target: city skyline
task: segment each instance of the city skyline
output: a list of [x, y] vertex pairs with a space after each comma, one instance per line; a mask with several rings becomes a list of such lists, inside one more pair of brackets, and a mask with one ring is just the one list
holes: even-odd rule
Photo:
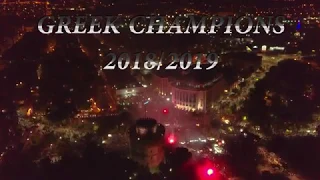
[[[320, 128], [320, 41], [320, 1], [289, 0], [251, 1], [200, 1], [190, 0], [176, 1], [172, 0], [154, 1], [97, 1], [8, 1], [0, 3], [0, 23], [5, 25], [0, 29], [0, 180], [41, 179], [102, 179], [123, 180], [127, 179], [212, 180], [240, 179], [247, 180], [308, 180], [320, 179], [320, 174], [317, 169]], [[223, 17], [226, 24], [216, 27], [217, 33], [199, 34], [202, 26], [191, 25], [191, 21], [183, 21], [180, 29], [196, 33], [172, 34], [137, 34], [130, 32], [130, 20], [138, 16], [163, 17], [163, 27], [154, 27], [154, 31], [167, 30], [174, 26], [175, 17], [192, 17], [197, 20], [207, 17]], [[73, 25], [78, 17], [113, 16], [122, 19], [113, 25], [120, 33], [68, 34], [67, 27], [59, 26], [57, 19], [51, 19], [52, 30], [65, 29], [61, 34], [44, 34], [39, 31], [39, 19], [49, 17], [70, 16], [70, 31], [81, 27]], [[244, 30], [251, 26], [244, 22], [232, 28], [233, 33], [224, 33], [228, 26], [227, 18], [250, 17], [255, 25], [259, 20], [254, 17], [284, 16], [282, 32], [277, 34], [279, 27], [269, 27], [252, 28], [251, 32], [240, 34], [236, 30]], [[138, 21], [131, 28], [148, 31], [150, 22]], [[98, 27], [97, 22], [89, 22], [87, 28], [93, 23]], [[254, 33], [258, 29], [260, 34]]]

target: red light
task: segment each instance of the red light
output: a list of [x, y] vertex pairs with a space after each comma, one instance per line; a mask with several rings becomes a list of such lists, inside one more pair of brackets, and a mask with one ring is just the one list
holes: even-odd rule
[[163, 109], [163, 113], [166, 114], [168, 113], [168, 109]]
[[174, 135], [170, 135], [168, 138], [168, 143], [170, 144], [174, 144], [176, 141], [176, 139]]
[[200, 160], [199, 164], [197, 166], [197, 170], [196, 168], [197, 175], [199, 180], [210, 180], [219, 179], [219, 174], [216, 170], [214, 166], [213, 162], [207, 159], [202, 159], [204, 160]]
[[207, 173], [210, 177], [214, 172], [213, 169], [208, 169], [207, 172]]

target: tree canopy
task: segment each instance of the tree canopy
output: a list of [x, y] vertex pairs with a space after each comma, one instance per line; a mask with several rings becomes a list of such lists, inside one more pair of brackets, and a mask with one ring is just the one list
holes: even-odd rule
[[319, 109], [320, 99], [320, 86], [319, 81], [320, 75], [320, 71], [316, 70], [309, 64], [292, 60], [286, 60], [279, 63], [277, 67], [272, 67], [263, 79], [257, 82], [255, 87], [251, 92], [248, 99], [245, 103], [244, 112], [248, 113], [249, 121], [261, 126], [263, 130], [271, 131], [272, 130], [284, 130], [287, 128], [292, 128], [304, 125], [312, 121], [312, 114]]

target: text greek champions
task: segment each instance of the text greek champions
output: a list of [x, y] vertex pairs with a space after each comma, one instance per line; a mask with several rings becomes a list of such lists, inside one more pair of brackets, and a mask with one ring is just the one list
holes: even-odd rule
[[[212, 34], [228, 34], [230, 35], [234, 33], [241, 34], [249, 34], [247, 33], [256, 34], [281, 34], [285, 31], [285, 26], [283, 22], [286, 18], [283, 16], [268, 16], [264, 17], [260, 16], [256, 17], [245, 16], [237, 17], [232, 16], [228, 17], [216, 16], [204, 16], [200, 17], [191, 15], [190, 16], [184, 17], [177, 16], [173, 18], [169, 18], [166, 16], [138, 16], [128, 19], [129, 23], [124, 23], [123, 18], [116, 16], [60, 16], [56, 17], [52, 16], [46, 16], [40, 19], [38, 23], [38, 30], [43, 34], [120, 34], [122, 30], [125, 31], [129, 31], [134, 34]], [[122, 29], [128, 28], [128, 30], [124, 30]]]

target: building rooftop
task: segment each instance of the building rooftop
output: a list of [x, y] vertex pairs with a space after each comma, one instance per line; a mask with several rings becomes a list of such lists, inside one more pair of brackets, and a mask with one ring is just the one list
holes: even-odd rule
[[144, 142], [151, 142], [154, 140], [161, 140], [165, 132], [165, 128], [162, 124], [158, 123], [155, 119], [149, 118], [141, 118], [136, 121], [136, 124], [131, 127], [129, 131], [130, 137], [136, 140], [137, 137], [139, 137], [137, 141], [144, 140]]

